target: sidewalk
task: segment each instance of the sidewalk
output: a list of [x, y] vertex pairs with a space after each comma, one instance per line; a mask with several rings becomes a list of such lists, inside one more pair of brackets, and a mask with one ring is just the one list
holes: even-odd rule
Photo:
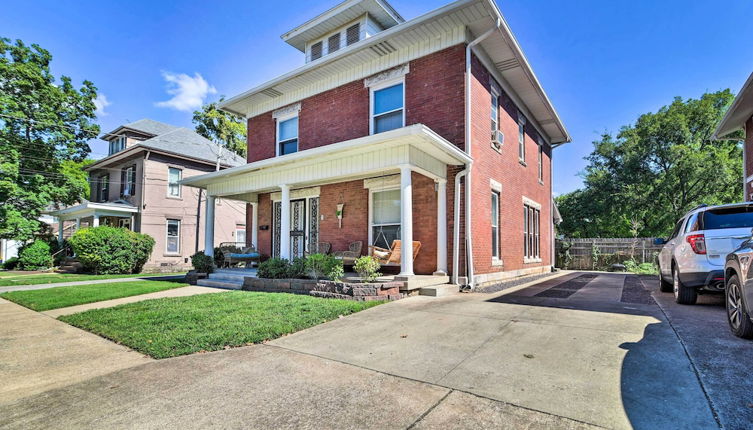
[[177, 280], [185, 277], [184, 273], [179, 275], [135, 275], [132, 277], [123, 278], [105, 279], [67, 282], [29, 285], [20, 285], [0, 287], [0, 293], [13, 291], [32, 290], [61, 287], [107, 283], [127, 282], [131, 282], [135, 280], [169, 280], [173, 279]]

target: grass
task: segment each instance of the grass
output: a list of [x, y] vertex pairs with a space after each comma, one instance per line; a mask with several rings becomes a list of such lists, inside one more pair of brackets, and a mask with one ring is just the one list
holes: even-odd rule
[[150, 274], [136, 275], [132, 274], [128, 275], [101, 275], [79, 274], [60, 274], [56, 273], [42, 274], [3, 274], [0, 271], [0, 287], [8, 286], [46, 284], [62, 282], [70, 282], [96, 280], [141, 277], [170, 276], [175, 275], [182, 275], [186, 272], [178, 273]]
[[187, 284], [179, 282], [159, 281], [134, 281], [130, 282], [107, 283], [49, 288], [37, 290], [16, 291], [0, 294], [0, 297], [36, 311], [43, 311], [113, 299], [161, 291], [186, 286]]
[[96, 309], [72, 315], [60, 316], [60, 320], [110, 339], [155, 358], [167, 358], [202, 351], [210, 351], [262, 342], [375, 306], [382, 302], [357, 302], [335, 299], [325, 299], [302, 295], [237, 291], [233, 292], [198, 295], [186, 297], [158, 299], [128, 304], [106, 309]]

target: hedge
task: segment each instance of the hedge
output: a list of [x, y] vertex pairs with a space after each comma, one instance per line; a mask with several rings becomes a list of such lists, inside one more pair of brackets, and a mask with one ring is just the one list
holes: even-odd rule
[[69, 240], [72, 249], [86, 271], [96, 274], [131, 274], [140, 273], [144, 265], [148, 260], [155, 243], [154, 239], [148, 235], [136, 233], [127, 229], [104, 226], [85, 228], [76, 232]]

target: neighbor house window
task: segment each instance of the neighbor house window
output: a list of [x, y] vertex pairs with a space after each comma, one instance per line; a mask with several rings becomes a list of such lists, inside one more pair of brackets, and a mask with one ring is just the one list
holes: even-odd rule
[[168, 197], [181, 197], [181, 186], [179, 182], [182, 178], [182, 170], [178, 168], [168, 167]]
[[126, 143], [126, 137], [124, 136], [118, 136], [118, 137], [114, 139], [109, 142], [109, 154], [107, 155], [111, 155], [121, 151], [125, 149]]
[[120, 228], [124, 228], [130, 230], [131, 228], [131, 219], [129, 218], [119, 218], [118, 221], [118, 225]]
[[376, 246], [384, 248], [390, 248], [394, 240], [400, 239], [401, 200], [399, 188], [394, 190], [374, 191], [371, 196], [371, 243]]
[[236, 242], [245, 244], [246, 242], [246, 230], [245, 226], [241, 225], [236, 225], [235, 236], [235, 240]]
[[180, 249], [180, 227], [181, 221], [174, 219], [168, 219], [167, 222], [166, 248], [166, 252], [170, 254], [178, 254]]
[[526, 158], [525, 149], [525, 132], [526, 118], [519, 112], [518, 119], [518, 130], [519, 152], [519, 160], [525, 164], [525, 156]]
[[100, 202], [104, 202], [108, 201], [109, 197], [109, 174], [105, 174], [99, 178], [99, 195], [98, 199]]
[[346, 43], [348, 46], [355, 43], [359, 41], [360, 37], [360, 23], [357, 23], [347, 28], [346, 33]]
[[540, 210], [528, 204], [524, 204], [524, 257], [528, 260], [540, 258], [540, 231], [539, 227], [540, 223]]
[[404, 123], [404, 84], [400, 83], [379, 89], [372, 89], [372, 122], [371, 126], [372, 134], [379, 133], [403, 127]]
[[543, 148], [544, 144], [543, 140], [539, 137], [538, 144], [537, 158], [538, 162], [538, 180], [543, 183]]
[[336, 51], [340, 49], [340, 45], [341, 37], [340, 33], [336, 33], [328, 38], [328, 53], [331, 53]]
[[278, 127], [277, 134], [278, 138], [277, 149], [278, 155], [284, 155], [294, 153], [298, 151], [298, 116], [283, 120], [278, 120]]
[[323, 43], [324, 42], [320, 41], [310, 46], [310, 55], [311, 61], [321, 58], [323, 53]]
[[121, 169], [121, 196], [127, 197], [135, 195], [136, 166], [134, 165], [129, 167]]
[[499, 202], [500, 196], [497, 191], [492, 191], [491, 196], [491, 232], [492, 255], [493, 259], [499, 259], [500, 255], [499, 232], [499, 217], [500, 211]]

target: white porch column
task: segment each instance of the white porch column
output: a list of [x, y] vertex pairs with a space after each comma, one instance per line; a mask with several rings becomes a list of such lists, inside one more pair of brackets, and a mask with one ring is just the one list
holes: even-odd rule
[[290, 260], [290, 229], [291, 231], [290, 223], [291, 219], [290, 208], [290, 186], [286, 184], [280, 185], [281, 191], [281, 209], [280, 232], [280, 257], [286, 259]]
[[99, 225], [99, 215], [95, 213], [93, 216], [92, 228], [93, 227], [98, 227]]
[[435, 275], [446, 275], [448, 271], [447, 268], [447, 190], [446, 186], [447, 182], [444, 178], [437, 181], [437, 266]]
[[254, 247], [254, 248], [258, 250], [258, 203], [251, 203], [252, 216], [251, 243]]
[[206, 199], [205, 222], [205, 255], [212, 257], [214, 256], [214, 237], [215, 215], [215, 197], [207, 195]]
[[58, 241], [61, 245], [62, 244], [64, 239], [63, 235], [64, 227], [64, 220], [60, 217], [58, 217], [59, 230], [58, 235]]
[[74, 231], [78, 231], [80, 229], [81, 223], [81, 218], [76, 218], [76, 230]]
[[411, 169], [407, 166], [402, 166], [400, 171], [401, 187], [401, 242], [402, 246], [401, 259], [401, 271], [399, 276], [410, 276], [414, 275], [413, 268], [413, 255], [412, 244], [413, 240], [412, 217], [412, 186]]

